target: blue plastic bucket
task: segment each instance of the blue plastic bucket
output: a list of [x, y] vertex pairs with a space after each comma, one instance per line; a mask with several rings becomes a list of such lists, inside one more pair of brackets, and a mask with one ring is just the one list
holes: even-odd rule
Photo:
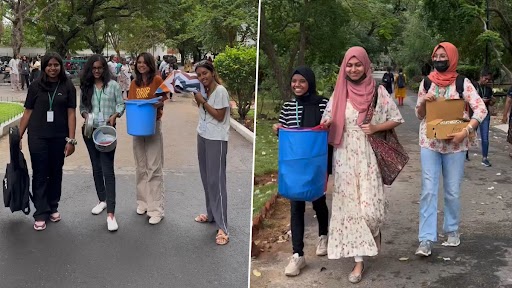
[[152, 105], [159, 101], [162, 98], [160, 97], [147, 100], [125, 100], [126, 107], [127, 129], [127, 134], [134, 136], [150, 136], [155, 134], [156, 126], [157, 109]]
[[278, 191], [281, 196], [288, 199], [296, 201], [313, 201], [323, 196], [327, 178], [328, 169], [328, 134], [326, 130], [315, 130], [304, 128], [300, 129], [279, 129], [278, 157]]

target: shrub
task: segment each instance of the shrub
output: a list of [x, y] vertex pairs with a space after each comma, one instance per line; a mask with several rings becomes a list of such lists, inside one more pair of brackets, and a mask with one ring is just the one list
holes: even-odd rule
[[226, 47], [225, 51], [219, 54], [215, 59], [215, 66], [220, 76], [225, 82], [227, 88], [230, 92], [232, 99], [236, 102], [238, 109], [239, 119], [242, 124], [247, 115], [254, 100], [256, 77], [256, 48], [240, 46], [235, 48]]
[[464, 65], [459, 65], [457, 68], [457, 72], [462, 75], [463, 75], [472, 80], [478, 80], [481, 68], [480, 66]]

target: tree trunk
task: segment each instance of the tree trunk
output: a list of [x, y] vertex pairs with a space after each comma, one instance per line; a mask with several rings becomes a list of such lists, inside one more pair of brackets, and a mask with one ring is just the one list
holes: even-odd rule
[[[307, 34], [306, 36], [306, 31], [305, 18], [301, 18], [299, 25], [300, 37], [299, 43], [298, 60], [297, 58], [298, 65], [304, 65], [305, 63], [306, 40]], [[309, 4], [309, 0], [304, 0], [304, 12], [308, 11]]]
[[179, 48], [178, 46], [178, 50], [181, 56], [181, 65], [184, 66], [185, 64], [185, 62], [186, 52], [184, 48]]
[[18, 4], [15, 8], [13, 12], [15, 13], [14, 18], [12, 22], [12, 38], [13, 56], [21, 54], [20, 53], [23, 42], [23, 16], [20, 12], [23, 7], [22, 3], [24, 2], [22, 0], [19, 5]]

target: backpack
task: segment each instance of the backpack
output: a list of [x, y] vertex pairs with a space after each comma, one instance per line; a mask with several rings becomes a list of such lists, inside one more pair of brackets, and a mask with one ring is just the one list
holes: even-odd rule
[[23, 154], [19, 148], [20, 136], [18, 126], [9, 128], [9, 138], [11, 162], [7, 164], [5, 176], [2, 182], [4, 203], [5, 207], [10, 207], [11, 212], [21, 211], [27, 216], [30, 212], [30, 200], [32, 196], [29, 189], [30, 187], [30, 180], [26, 161]]
[[397, 87], [400, 88], [405, 88], [405, 76], [401, 73], [400, 73], [397, 78]]
[[[465, 76], [459, 74], [456, 79], [456, 91], [458, 92], [460, 99], [463, 99], [464, 86], [464, 82], [466, 78]], [[428, 92], [431, 86], [432, 82], [428, 77], [424, 77], [424, 81], [423, 85], [424, 89]]]
[[387, 72], [383, 75], [382, 81], [383, 83], [388, 84], [392, 82], [391, 77], [391, 73]]

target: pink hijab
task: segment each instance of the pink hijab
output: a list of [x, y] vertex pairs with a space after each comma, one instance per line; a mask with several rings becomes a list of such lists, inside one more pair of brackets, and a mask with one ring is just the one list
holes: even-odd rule
[[[372, 76], [371, 63], [367, 53], [364, 48], [356, 46], [349, 49], [345, 54], [338, 76], [333, 95], [332, 114], [332, 121], [329, 132], [329, 143], [335, 147], [339, 147], [342, 142], [345, 123], [345, 112], [348, 99], [354, 108], [359, 112], [357, 123], [361, 124], [364, 120], [366, 113], [374, 95], [376, 83]], [[362, 62], [365, 71], [366, 77], [363, 81], [357, 84], [351, 82], [347, 80], [346, 66], [348, 62], [353, 56]]]

